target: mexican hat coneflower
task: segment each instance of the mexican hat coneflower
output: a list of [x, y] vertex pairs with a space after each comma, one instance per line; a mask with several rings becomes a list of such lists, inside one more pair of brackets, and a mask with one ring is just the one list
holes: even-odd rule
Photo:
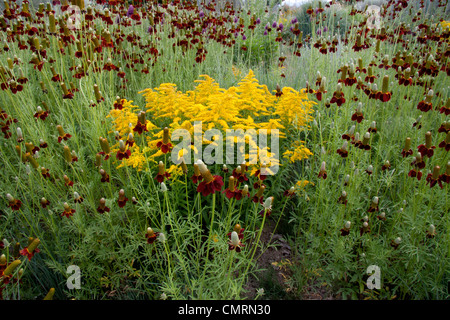
[[347, 198], [347, 193], [346, 191], [342, 191], [341, 195], [338, 200], [338, 204], [339, 203], [346, 205], [348, 201]]
[[367, 169], [365, 171], [369, 176], [372, 175], [373, 171], [373, 166], [371, 165], [369, 165]]
[[419, 152], [423, 155], [421, 156], [426, 156], [430, 158], [433, 156], [434, 152], [434, 150], [436, 147], [432, 145], [432, 138], [431, 133], [429, 130], [425, 135], [425, 144], [422, 144], [418, 146], [418, 152]]
[[102, 168], [99, 171], [99, 172], [101, 176], [101, 182], [104, 182], [109, 183], [110, 181], [110, 177], [108, 173]]
[[344, 142], [341, 148], [337, 150], [337, 152], [340, 156], [344, 158], [348, 157], [348, 141], [344, 141]]
[[223, 191], [228, 199], [231, 199], [235, 197], [236, 189], [236, 182], [234, 177], [232, 176], [229, 177], [228, 187]]
[[58, 141], [60, 144], [62, 140], [64, 140], [66, 141], [72, 137], [70, 134], [66, 133], [65, 132], [61, 125], [57, 125], [56, 127], [58, 131], [59, 135], [58, 137]]
[[386, 75], [383, 77], [382, 86], [382, 91], [376, 93], [378, 100], [380, 100], [382, 102], [387, 102], [391, 99], [392, 95], [392, 92], [389, 91], [389, 77], [390, 76]]
[[381, 168], [382, 171], [389, 170], [391, 166], [390, 162], [388, 161], [390, 160], [385, 160], [385, 161], [382, 167]]
[[372, 121], [370, 126], [368, 130], [369, 133], [377, 133], [378, 131], [376, 121]]
[[370, 226], [368, 221], [364, 221], [360, 229], [360, 234], [361, 236], [366, 233], [370, 233]]
[[73, 186], [74, 182], [73, 184], [73, 180], [72, 182], [67, 175], [64, 175], [63, 177], [65, 185], [65, 186], [69, 187]]
[[413, 178], [417, 178], [420, 182], [422, 176], [422, 172], [420, 170], [424, 168], [425, 168], [425, 161], [424, 161], [421, 153], [419, 152], [416, 156], [414, 160], [411, 162], [411, 166], [413, 166], [413, 167], [407, 175]]
[[47, 117], [49, 113], [48, 112], [48, 111], [42, 109], [42, 107], [38, 106], [35, 115], [34, 113], [34, 118], [37, 119], [45, 120]]
[[439, 185], [441, 189], [443, 189], [443, 185], [439, 175], [440, 171], [440, 167], [439, 166], [435, 166], [433, 169], [433, 172], [428, 174], [426, 178], [427, 184], [429, 184], [431, 189], [432, 188], [437, 184]]
[[152, 228], [150, 227], [148, 227], [146, 232], [145, 237], [147, 239], [147, 243], [150, 244], [152, 244], [157, 238], [159, 236], [159, 232], [154, 232]]
[[[267, 177], [267, 169], [266, 169], [267, 167], [266, 163], [262, 163], [260, 166], [260, 168], [255, 171], [254, 176], [258, 178], [259, 180], [264, 181]], [[240, 180], [240, 182], [247, 181], [245, 174]], [[242, 175], [242, 165], [241, 167], [241, 177]]]
[[50, 201], [49, 201], [44, 197], [43, 196], [40, 200], [41, 207], [44, 208], [45, 208], [50, 205]]
[[69, 206], [67, 202], [66, 202], [63, 204], [64, 210], [61, 215], [62, 216], [64, 216], [68, 218], [72, 216], [75, 212], [75, 209], [73, 209]]
[[344, 94], [342, 90], [342, 86], [341, 83], [338, 83], [336, 91], [334, 92], [332, 97], [330, 101], [331, 104], [336, 103], [338, 107], [345, 103], [346, 99], [345, 100]]
[[354, 113], [351, 118], [352, 121], [357, 121], [359, 124], [364, 118], [362, 111], [362, 103], [360, 102], [357, 107]]
[[441, 125], [439, 129], [438, 128], [438, 133], [446, 133], [450, 132], [450, 121], [444, 121]]
[[171, 143], [170, 144], [169, 134], [169, 130], [166, 126], [163, 131], [163, 139], [156, 144], [157, 148], [158, 148], [165, 154], [169, 152], [173, 147]]
[[381, 212], [378, 216], [377, 214], [377, 219], [383, 221], [387, 220], [386, 219], [386, 214], [385, 212]]
[[284, 191], [283, 195], [286, 197], [292, 198], [291, 197], [295, 196], [295, 187], [293, 186], [289, 189]]
[[440, 175], [439, 180], [446, 183], [450, 183], [450, 161], [448, 161], [446, 167], [446, 171], [442, 174]]
[[79, 192], [74, 192], [74, 202], [77, 203], [82, 203], [84, 201], [83, 197], [82, 197], [77, 193]]
[[344, 134], [343, 134], [341, 138], [345, 140], [352, 141], [353, 141], [355, 137], [354, 133], [355, 135], [355, 130], [356, 126], [354, 125], [352, 125], [348, 131]]
[[366, 150], [370, 150], [371, 148], [370, 144], [369, 146], [370, 138], [370, 133], [368, 132], [366, 132], [363, 137], [363, 139], [359, 145], [357, 146], [361, 149]]
[[433, 238], [435, 237], [437, 233], [436, 234], [436, 229], [434, 225], [432, 224], [430, 224], [428, 229], [427, 232], [427, 238]]
[[40, 240], [38, 238], [34, 238], [29, 244], [29, 245], [20, 251], [20, 254], [27, 257], [29, 261], [34, 255], [35, 254], [40, 252], [39, 248], [36, 247], [40, 244]]
[[221, 190], [224, 183], [222, 177], [218, 175], [212, 175], [211, 173], [202, 160], [198, 160], [197, 162], [198, 168], [203, 178], [203, 180], [197, 187], [197, 192], [200, 192], [203, 196], [207, 196], [216, 192]]
[[10, 194], [9, 193], [5, 195], [8, 201], [8, 208], [9, 206], [12, 210], [17, 211], [19, 210], [22, 204], [22, 202], [20, 200], [16, 199]]
[[326, 163], [327, 162], [323, 161], [320, 168], [318, 176], [320, 178], [326, 179], [327, 178]]
[[[248, 179], [246, 175], [246, 170], [247, 166], [245, 162], [233, 169], [232, 175], [236, 178], [236, 179], [238, 183], [242, 183], [246, 181], [248, 181]], [[260, 177], [261, 178], [261, 171], [256, 171]], [[265, 179], [265, 175], [262, 175], [263, 179], [260, 179], [261, 180]], [[261, 169], [263, 168], [262, 166]]]
[[408, 156], [413, 155], [413, 152], [411, 148], [411, 138], [407, 137], [405, 141], [405, 145], [401, 153], [403, 157], [407, 157]]
[[447, 152], [450, 151], [450, 131], [448, 131], [444, 140], [439, 143], [438, 147], [441, 148], [445, 149]]
[[230, 240], [228, 243], [228, 247], [230, 251], [233, 250], [234, 250], [239, 253], [240, 252], [242, 247], [244, 247], [239, 237], [239, 235], [236, 231], [232, 231], [230, 236]]
[[372, 201], [370, 206], [368, 210], [368, 212], [372, 212], [379, 211], [379, 198], [376, 196], [372, 198]]
[[68, 90], [66, 84], [63, 82], [61, 82], [60, 85], [63, 91], [63, 99], [73, 99], [74, 95], [71, 91]]
[[343, 228], [341, 229], [340, 230], [342, 236], [346, 236], [350, 233], [351, 223], [350, 221], [346, 221], [346, 222]]
[[166, 171], [166, 169], [164, 164], [161, 160], [158, 165], [158, 173], [155, 179], [160, 183], [164, 182], [165, 179], [169, 179], [170, 175], [170, 173]]
[[450, 98], [447, 98], [447, 100], [445, 104], [445, 105], [442, 106], [439, 110], [439, 112], [445, 114], [446, 116], [450, 114]]
[[191, 177], [192, 182], [195, 184], [203, 180], [203, 178], [200, 172], [198, 165], [199, 164], [193, 164], [194, 169], [194, 173]]
[[131, 150], [127, 148], [123, 140], [119, 140], [119, 149], [116, 154], [116, 158], [119, 160], [125, 159], [129, 159], [129, 158], [131, 154]]
[[64, 156], [65, 160], [69, 163], [72, 163], [78, 161], [78, 159], [75, 154], [74, 156], [74, 151], [72, 152], [71, 153], [70, 149], [67, 145], [63, 147], [64, 152]]
[[262, 216], [267, 215], [267, 216], [271, 215], [272, 211], [272, 207], [274, 199], [274, 197], [272, 196], [267, 198], [266, 199], [262, 204], [263, 206], [263, 210], [262, 210], [258, 213]]
[[22, 262], [21, 260], [17, 259], [12, 262], [2, 271], [1, 271], [0, 275], [4, 284], [8, 284], [11, 278], [13, 273]]
[[395, 238], [395, 239], [391, 241], [391, 246], [395, 249], [397, 249], [401, 243], [402, 241], [401, 237], [399, 237]]
[[136, 133], [141, 134], [145, 131], [146, 132], [148, 131], [147, 127], [146, 112], [144, 111], [142, 111], [138, 113], [138, 119], [137, 123], [133, 129], [133, 131], [138, 132]]
[[119, 192], [118, 204], [121, 208], [125, 206], [127, 201], [128, 201], [128, 199], [125, 195], [125, 193], [124, 189], [121, 189]]
[[243, 228], [242, 228], [240, 224], [236, 224], [233, 229], [233, 231], [228, 233], [227, 235], [231, 241], [231, 238], [232, 232], [236, 232], [238, 236], [239, 239], [242, 240], [244, 236], [244, 234], [243, 234], [245, 229]]
[[101, 198], [99, 201], [99, 206], [97, 208], [97, 212], [100, 213], [110, 212], [110, 208], [106, 206], [106, 200], [105, 198]]
[[420, 101], [417, 106], [417, 110], [418, 109], [423, 112], [427, 112], [429, 111], [433, 108], [432, 101], [434, 94], [433, 90], [429, 90], [424, 100]]
[[102, 95], [101, 91], [99, 90], [98, 85], [94, 84], [94, 93], [97, 103], [99, 103], [103, 101], [104, 101], [104, 97]]
[[266, 187], [264, 186], [266, 185], [261, 185], [258, 189], [256, 194], [252, 197], [252, 201], [256, 203], [260, 202], [259, 203], [263, 204], [263, 194]]
[[99, 140], [102, 151], [98, 152], [99, 155], [104, 155], [104, 160], [108, 160], [109, 159], [111, 150], [110, 147], [108, 140], [105, 138], [99, 137]]

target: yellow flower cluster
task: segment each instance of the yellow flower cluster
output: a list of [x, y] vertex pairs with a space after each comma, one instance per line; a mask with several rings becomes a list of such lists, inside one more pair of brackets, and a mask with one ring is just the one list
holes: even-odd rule
[[[287, 138], [287, 134], [293, 131], [297, 132], [309, 128], [308, 124], [312, 119], [313, 106], [315, 102], [309, 100], [304, 88], [300, 92], [288, 87], [281, 89], [282, 94], [277, 96], [269, 91], [267, 86], [260, 84], [251, 70], [237, 85], [227, 89], [221, 88], [215, 80], [207, 75], [201, 75], [194, 90], [183, 93], [177, 90], [176, 84], [165, 83], [154, 89], [146, 89], [140, 92], [145, 99], [146, 104], [144, 110], [152, 122], [148, 121], [145, 146], [141, 146], [142, 151], [136, 146], [131, 147], [132, 155], [125, 165], [132, 165], [139, 169], [138, 162], [145, 159], [145, 154], [150, 153], [148, 158], [152, 160], [164, 154], [155, 146], [162, 140], [164, 127], [168, 127], [171, 133], [177, 129], [186, 129], [193, 138], [195, 122], [201, 122], [203, 132], [213, 128], [218, 129], [223, 132], [228, 129], [254, 130], [258, 133], [260, 129], [266, 129], [268, 134], [274, 129], [279, 129], [280, 138]], [[114, 131], [118, 131], [122, 137], [128, 135], [137, 122], [137, 107], [132, 105], [132, 101], [124, 101], [122, 110], [112, 110], [109, 115], [113, 120]], [[306, 147], [303, 141], [294, 141], [284, 154], [292, 162], [304, 159], [312, 154]], [[207, 140], [203, 137], [203, 144], [218, 143]], [[264, 150], [270, 155], [271, 150]], [[247, 143], [257, 143], [252, 140]]]
[[[289, 159], [290, 162], [293, 163], [297, 161], [300, 161], [307, 158], [311, 155], [312, 155], [312, 152], [302, 144], [299, 144], [297, 141], [293, 143], [293, 150], [286, 150], [283, 154], [284, 157]], [[305, 143], [302, 141], [300, 141], [300, 143]]]
[[444, 29], [450, 29], [450, 21], [445, 21], [445, 20], [441, 22], [441, 27]]

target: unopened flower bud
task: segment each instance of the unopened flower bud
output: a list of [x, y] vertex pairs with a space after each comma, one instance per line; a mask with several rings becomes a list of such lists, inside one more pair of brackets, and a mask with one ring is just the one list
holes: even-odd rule
[[[242, 192], [243, 197], [244, 196], [247, 196], [248, 192], [249, 194], [249, 189], [248, 185], [244, 185]], [[450, 167], [449, 165], [448, 167]]]
[[431, 133], [429, 130], [425, 135], [425, 145], [428, 149], [431, 148], [432, 144], [432, 138]]
[[436, 230], [435, 226], [432, 224], [431, 223], [428, 229], [428, 231], [430, 234], [434, 234]]
[[263, 207], [268, 210], [271, 210], [274, 197], [270, 197], [268, 198], [267, 198], [263, 204]]
[[163, 243], [167, 242], [166, 241], [166, 237], [165, 234], [161, 232], [160, 234], [159, 232], [158, 239], [159, 241]]
[[231, 236], [231, 244], [234, 246], [239, 246], [240, 242], [238, 234], [236, 231], [232, 231]]
[[23, 140], [23, 135], [22, 131], [20, 127], [17, 127], [16, 132], [17, 130], [17, 142], [19, 142], [19, 143], [23, 141], [24, 139]]
[[126, 147], [124, 142], [123, 140], [119, 140], [119, 149], [123, 154], [126, 150]]
[[346, 221], [346, 222], [344, 226], [345, 229], [348, 230], [349, 230], [351, 226], [351, 222], [350, 221]]

